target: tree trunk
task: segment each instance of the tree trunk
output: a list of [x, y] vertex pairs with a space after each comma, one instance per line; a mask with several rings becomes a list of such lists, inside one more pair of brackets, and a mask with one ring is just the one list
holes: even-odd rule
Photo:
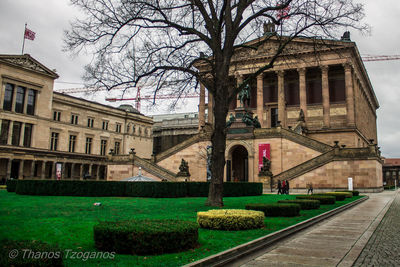
[[216, 87], [215, 94], [213, 95], [214, 105], [213, 111], [214, 115], [214, 129], [213, 133], [211, 137], [212, 149], [212, 154], [211, 158], [212, 162], [211, 169], [212, 176], [209, 191], [208, 197], [206, 205], [219, 207], [223, 207], [223, 188], [224, 172], [225, 160], [226, 138], [226, 117], [228, 112], [227, 97], [227, 81], [221, 81], [221, 85]]

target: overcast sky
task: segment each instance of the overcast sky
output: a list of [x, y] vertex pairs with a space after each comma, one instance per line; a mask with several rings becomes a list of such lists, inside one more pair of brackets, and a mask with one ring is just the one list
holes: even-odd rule
[[[69, 54], [62, 51], [63, 44], [62, 40], [64, 30], [69, 29], [69, 23], [77, 14], [77, 10], [69, 4], [69, 0], [0, 0], [0, 54], [20, 54], [22, 47], [24, 24], [28, 22], [28, 28], [37, 33], [34, 41], [26, 40], [24, 53], [28, 53], [50, 69], [56, 69], [60, 77], [55, 84], [55, 89], [82, 87], [81, 77], [83, 73], [83, 66], [90, 62], [90, 57], [81, 56], [73, 59]], [[378, 141], [384, 156], [389, 157], [400, 157], [400, 96], [399, 92], [400, 76], [400, 60], [392, 61], [378, 61], [365, 63], [369, 76], [380, 104], [378, 111]], [[372, 26], [371, 35], [361, 35], [353, 31], [351, 37], [357, 44], [359, 50], [362, 55], [400, 55], [400, 0], [392, 0], [378, 1], [374, 0], [358, 0], [365, 5], [366, 17], [365, 21]], [[196, 111], [197, 103], [194, 99], [186, 101], [177, 112]], [[145, 106], [141, 108], [143, 113], [148, 114], [163, 113], [167, 110], [164, 105], [151, 109]]]

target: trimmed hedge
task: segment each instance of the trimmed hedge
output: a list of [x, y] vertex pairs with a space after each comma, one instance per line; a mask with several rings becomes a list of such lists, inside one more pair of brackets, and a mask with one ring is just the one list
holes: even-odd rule
[[[25, 240], [21, 241], [7, 240], [2, 240], [0, 243], [0, 266], [36, 266], [40, 267], [49, 266], [63, 266], [63, 252], [58, 246], [54, 245], [50, 245], [46, 243], [39, 241], [29, 241]], [[9, 255], [18, 255], [14, 258]], [[40, 255], [40, 257], [35, 257], [36, 255]], [[16, 251], [19, 253], [12, 254]]]
[[160, 254], [170, 252], [177, 252], [194, 248], [198, 245], [198, 224], [194, 222], [177, 220], [128, 220], [130, 221], [108, 222], [101, 222], [94, 226], [94, 235], [95, 247], [100, 250], [114, 252], [121, 254], [149, 255], [156, 254]]
[[264, 214], [260, 211], [233, 209], [223, 209], [219, 210], [212, 210], [200, 212], [197, 213], [197, 221], [201, 228], [220, 230], [238, 230], [253, 229], [260, 228], [264, 226]]
[[[64, 180], [60, 181], [54, 180], [19, 180], [16, 184], [16, 194], [35, 195], [75, 196], [94, 196], [143, 197], [167, 198], [186, 197], [204, 197], [208, 196], [209, 186], [209, 182], [132, 182], [110, 181], [72, 181]], [[262, 183], [232, 182], [226, 182], [224, 185], [224, 197], [253, 196], [262, 194]]]
[[7, 179], [6, 181], [7, 191], [10, 192], [16, 192], [17, 181], [19, 180], [13, 179]]
[[343, 194], [339, 193], [336, 194], [335, 192], [328, 192], [324, 193], [314, 194], [316, 196], [331, 196], [335, 197], [336, 202], [337, 201], [341, 201], [345, 200], [346, 196], [347, 193]]
[[246, 207], [247, 210], [255, 210], [264, 212], [265, 216], [270, 217], [290, 217], [299, 216], [300, 210], [300, 205], [298, 204], [281, 204], [277, 203], [269, 204], [260, 203], [256, 203], [254, 204], [247, 204]]
[[338, 190], [335, 192], [348, 192], [352, 193], [352, 196], [359, 196], [359, 191], [353, 190], [354, 191], [348, 190]]
[[328, 195], [332, 195], [336, 196], [336, 200], [338, 201], [342, 201], [346, 199], [344, 198], [349, 198], [353, 197], [353, 194], [350, 192], [327, 192], [324, 194]]
[[293, 199], [291, 200], [279, 200], [278, 203], [283, 203], [281, 204], [290, 203], [299, 204], [302, 211], [303, 210], [320, 209], [320, 201], [318, 200], [299, 199]]
[[324, 205], [335, 204], [336, 200], [336, 198], [335, 196], [319, 195], [305, 195], [301, 196], [296, 196], [296, 199], [304, 199], [319, 200], [321, 205]]

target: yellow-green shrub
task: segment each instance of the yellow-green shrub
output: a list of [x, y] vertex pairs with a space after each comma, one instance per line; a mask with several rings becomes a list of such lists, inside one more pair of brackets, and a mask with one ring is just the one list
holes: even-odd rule
[[197, 221], [201, 228], [213, 229], [220, 230], [239, 230], [260, 228], [264, 226], [264, 213], [259, 211], [246, 210], [232, 209], [223, 209], [219, 210], [211, 210], [197, 213]]

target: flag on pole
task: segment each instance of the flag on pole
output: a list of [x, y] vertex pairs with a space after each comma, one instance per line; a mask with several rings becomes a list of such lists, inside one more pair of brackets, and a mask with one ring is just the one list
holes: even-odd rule
[[24, 39], [34, 40], [35, 38], [35, 32], [34, 32], [31, 30], [27, 28], [25, 28]]

